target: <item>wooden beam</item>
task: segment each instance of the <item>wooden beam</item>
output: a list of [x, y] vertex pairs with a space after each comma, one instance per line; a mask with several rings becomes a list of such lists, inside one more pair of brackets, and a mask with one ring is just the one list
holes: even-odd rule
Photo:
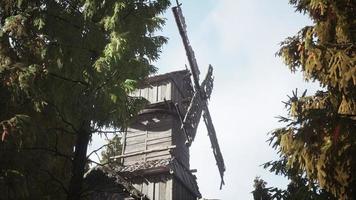
[[110, 157], [110, 159], [115, 159], [129, 157], [133, 156], [140, 155], [148, 153], [157, 152], [166, 150], [170, 150], [176, 148], [176, 145], [170, 145], [172, 146], [162, 147], [164, 148], [159, 148], [148, 150], [146, 150], [134, 153], [126, 154]]
[[186, 139], [186, 142], [184, 143], [189, 144], [191, 143], [190, 137], [191, 138], [190, 134], [189, 136], [184, 125], [183, 118], [180, 110], [178, 106], [178, 103], [176, 103], [175, 105], [174, 103], [176, 111], [178, 115], [179, 119], [181, 123], [181, 130], [183, 131], [185, 139]]
[[224, 185], [225, 185], [224, 178], [224, 173], [226, 169], [224, 162], [224, 160], [221, 152], [220, 149], [216, 135], [215, 129], [213, 125], [209, 110], [208, 111], [207, 105], [204, 110], [203, 118], [207, 128], [208, 133], [211, 143], [213, 151], [214, 156], [218, 167], [221, 179], [220, 188], [221, 189], [223, 184]]
[[172, 9], [178, 28], [179, 32], [181, 36], [188, 60], [191, 70], [193, 76], [193, 80], [195, 84], [195, 86], [199, 86], [199, 76], [200, 72], [198, 66], [194, 53], [194, 52], [191, 46], [187, 35], [186, 26], [185, 20], [181, 10], [180, 6], [176, 6], [172, 8]]

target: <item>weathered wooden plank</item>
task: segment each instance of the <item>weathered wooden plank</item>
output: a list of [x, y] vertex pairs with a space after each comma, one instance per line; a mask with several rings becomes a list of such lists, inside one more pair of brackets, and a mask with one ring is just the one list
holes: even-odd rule
[[170, 155], [169, 151], [158, 151], [160, 152], [155, 152], [147, 153], [146, 156], [148, 158], [152, 158], [156, 157], [156, 158], [161, 156]]
[[158, 181], [156, 182], [154, 182], [154, 198], [152, 199], [157, 200], [161, 199], [160, 198], [160, 196], [159, 196], [161, 192], [160, 189], [160, 182]]
[[149, 155], [148, 153], [146, 157], [147, 161], [156, 160], [167, 159], [172, 157], [171, 154], [167, 153], [161, 153], [158, 155], [153, 155], [153, 153], [150, 153]]
[[138, 137], [146, 135], [144, 133], [147, 131], [139, 131], [141, 132], [137, 132], [133, 133], [127, 132], [126, 138], [129, 138], [127, 139]]
[[166, 90], [165, 99], [168, 100], [172, 100], [172, 93], [171, 95], [172, 89], [171, 90], [172, 84], [169, 82], [166, 86]]
[[172, 117], [168, 115], [165, 115], [164, 118], [157, 119], [160, 120], [154, 123], [152, 122], [148, 124], [147, 125], [147, 130], [152, 131], [150, 132], [165, 131], [172, 129], [173, 122], [172, 121]]
[[125, 154], [116, 156], [110, 157], [111, 159], [127, 157], [130, 157], [138, 155], [148, 154], [148, 153], [164, 151], [176, 148], [176, 146], [174, 145], [171, 146], [161, 147], [154, 149], [146, 150], [133, 153], [129, 154]]
[[159, 101], [161, 102], [165, 100], [166, 98], [166, 94], [167, 86], [165, 85], [161, 85], [160, 88], [160, 92]]
[[172, 179], [171, 179], [167, 181], [166, 186], [166, 194], [165, 199], [168, 200], [172, 200], [173, 198], [173, 193], [172, 195], [173, 188]]
[[143, 92], [144, 90], [144, 95], [146, 96], [141, 96], [144, 98], [148, 100], [150, 99], [150, 94], [151, 96], [150, 91], [149, 89], [151, 88], [147, 87], [142, 90]]
[[157, 95], [157, 86], [150, 86], [152, 87], [148, 87], [148, 95], [149, 93], [148, 98], [148, 100], [151, 104], [156, 103], [158, 102]]
[[163, 148], [170, 146], [171, 146], [171, 142], [169, 141], [167, 142], [163, 142], [150, 145], [147, 145], [146, 149], [148, 150], [146, 151], [153, 150]]
[[157, 149], [163, 148], [167, 147], [171, 145], [171, 142], [161, 142], [163, 143], [159, 143], [152, 145], [148, 145], [147, 147], [147, 151]]
[[170, 134], [149, 134], [147, 140], [148, 142], [160, 140], [167, 140], [172, 141], [172, 138]]
[[162, 85], [158, 85], [157, 88], [157, 102], [162, 102], [163, 101], [162, 98]]
[[143, 143], [141, 144], [126, 146], [124, 153], [124, 154], [128, 154], [137, 152], [144, 151], [146, 148], [145, 144]]
[[146, 136], [145, 134], [138, 134], [140, 135], [136, 134], [138, 135], [127, 135], [126, 140], [126, 142], [131, 142], [136, 141], [143, 140], [147, 137]]
[[146, 161], [150, 161], [162, 159], [167, 159], [171, 158], [171, 155], [169, 154], [165, 155], [162, 155], [154, 157], [146, 157]]
[[162, 182], [164, 181], [160, 182], [159, 183], [159, 189], [160, 187], [159, 192], [160, 190], [159, 195], [159, 200], [165, 200], [167, 191], [166, 186], [166, 182]]
[[126, 141], [127, 145], [133, 144], [145, 142], [143, 141], [146, 139], [146, 135], [139, 135], [141, 136], [131, 137], [126, 137]]
[[154, 183], [153, 182], [149, 182], [148, 185], [147, 191], [147, 195], [149, 198], [150, 199], [154, 199], [154, 194], [155, 190], [154, 192], [155, 187], [154, 189]]
[[140, 137], [130, 138], [126, 138], [126, 145], [133, 145], [141, 143], [144, 143], [146, 139], [146, 136], [142, 136]]
[[148, 183], [144, 182], [142, 184], [142, 193], [144, 194], [148, 194]]
[[165, 137], [161, 138], [157, 138], [148, 140], [147, 138], [147, 145], [153, 145], [166, 142], [172, 143], [172, 139], [169, 137]]
[[136, 153], [137, 155], [137, 152], [141, 152], [146, 150], [146, 145], [144, 144], [136, 144], [138, 145], [134, 145], [126, 146], [124, 153], [125, 155], [134, 154]]
[[163, 84], [158, 86], [158, 90], [157, 88], [158, 93], [158, 97], [157, 101], [160, 102], [162, 102], [166, 100], [172, 100], [171, 89], [171, 83], [169, 82], [167, 82]]
[[132, 129], [131, 130], [127, 130], [127, 135], [130, 136], [134, 137], [134, 136], [138, 135], [142, 135], [146, 130], [142, 130]]
[[146, 138], [146, 134], [141, 134], [131, 135], [127, 134], [126, 138], [126, 142], [130, 142], [144, 139]]
[[136, 90], [129, 95], [133, 96], [146, 98], [151, 104], [153, 104], [163, 102], [166, 100], [171, 100], [177, 103], [180, 103], [183, 98], [185, 98], [186, 94], [191, 94], [186, 91], [184, 87], [188, 87], [188, 89], [192, 90], [191, 84], [187, 84], [187, 81], [183, 80], [184, 79], [185, 79], [187, 74], [181, 73], [179, 74], [171, 74], [169, 79], [161, 81], [162, 82], [151, 83], [145, 87], [144, 87], [140, 89]]
[[156, 136], [161, 137], [161, 135], [164, 136], [171, 136], [172, 134], [172, 129], [170, 125], [170, 123], [161, 123], [161, 127], [159, 124], [153, 125], [152, 126], [147, 128], [149, 134], [148, 137], [154, 137]]
[[123, 164], [125, 165], [129, 165], [134, 164], [138, 162], [143, 162], [143, 156], [141, 155], [135, 155], [137, 156], [126, 157], [124, 158], [124, 162]]

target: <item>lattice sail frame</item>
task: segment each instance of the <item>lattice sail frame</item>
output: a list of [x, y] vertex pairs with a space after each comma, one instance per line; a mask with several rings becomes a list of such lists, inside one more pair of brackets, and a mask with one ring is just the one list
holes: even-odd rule
[[193, 79], [194, 84], [195, 92], [182, 123], [182, 129], [184, 129], [188, 137], [186, 142], [190, 145], [195, 137], [197, 128], [202, 114], [203, 113], [204, 122], [205, 122], [212, 147], [214, 156], [217, 164], [221, 179], [220, 190], [224, 184], [224, 173], [226, 169], [223, 157], [217, 139], [215, 130], [208, 107], [208, 99], [210, 99], [213, 87], [213, 68], [210, 64], [209, 67], [208, 72], [205, 78], [201, 84], [199, 82], [199, 77], [200, 73], [194, 52], [191, 46], [187, 35], [186, 26], [185, 20], [181, 10], [180, 5], [178, 5], [172, 8], [176, 23], [185, 48]]

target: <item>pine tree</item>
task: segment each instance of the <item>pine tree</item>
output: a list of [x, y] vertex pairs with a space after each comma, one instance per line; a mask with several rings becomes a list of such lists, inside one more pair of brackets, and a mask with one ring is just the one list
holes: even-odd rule
[[[270, 196], [274, 199], [281, 200], [279, 199], [288, 200], [298, 200], [302, 199], [307, 200], [337, 200], [334, 196], [325, 190], [321, 188], [318, 184], [314, 182], [310, 182], [303, 171], [295, 167], [287, 166], [287, 157], [281, 154], [281, 159], [276, 161], [271, 161], [264, 164], [264, 168], [277, 175], [280, 175], [288, 178], [289, 182], [286, 189], [282, 189], [275, 187], [269, 187]], [[276, 140], [273, 146], [278, 146], [279, 144]]]
[[288, 117], [281, 117], [281, 121], [287, 123], [284, 127], [271, 132], [271, 144], [279, 151], [281, 160], [274, 163], [269, 163], [272, 168], [284, 162], [285, 170], [294, 170], [295, 176], [305, 181], [302, 185], [311, 188], [318, 188], [330, 193], [338, 199], [356, 199], [356, 85], [356, 69], [355, 65], [356, 59], [356, 22], [355, 18], [356, 8], [356, 2], [352, 0], [290, 0], [291, 4], [295, 6], [296, 10], [309, 15], [314, 24], [303, 28], [296, 36], [288, 38], [282, 43], [278, 55], [282, 57], [292, 72], [301, 71], [307, 81], [318, 81], [323, 89], [308, 97], [305, 91], [301, 96], [295, 91], [285, 104], [288, 111]]
[[108, 0], [104, 1], [94, 0], [73, 0], [53, 1], [31, 0], [6, 0], [0, 2], [0, 98], [1, 111], [0, 115], [1, 133], [0, 151], [1, 157], [0, 190], [9, 191], [8, 197], [16, 199], [41, 198], [61, 199], [65, 196], [69, 199], [79, 199], [81, 195], [84, 170], [87, 163], [87, 146], [91, 136], [106, 126], [124, 128], [143, 104], [143, 100], [127, 96], [135, 87], [136, 83], [155, 71], [152, 61], [158, 59], [161, 47], [166, 41], [165, 37], [154, 34], [165, 22], [160, 16], [170, 4], [168, 0]]

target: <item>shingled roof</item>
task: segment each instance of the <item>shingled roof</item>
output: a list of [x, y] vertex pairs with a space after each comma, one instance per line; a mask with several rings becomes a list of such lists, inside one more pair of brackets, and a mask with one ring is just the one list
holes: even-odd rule
[[110, 199], [113, 197], [118, 200], [123, 199], [127, 199], [129, 198], [135, 200], [151, 200], [147, 196], [143, 194], [139, 191], [129, 182], [122, 177], [117, 173], [108, 167], [101, 166], [97, 166], [88, 171], [85, 175], [85, 185], [87, 186], [86, 190], [89, 191], [87, 195], [88, 195], [90, 200], [95, 200]]
[[151, 76], [146, 79], [146, 83], [160, 82], [161, 81], [168, 79], [172, 79], [178, 75], [185, 75], [190, 76], [190, 71], [186, 69], [184, 70], [175, 71], [163, 74], [155, 75]]
[[115, 169], [122, 177], [126, 177], [131, 178], [137, 176], [143, 176], [152, 174], [165, 172], [173, 175], [191, 192], [200, 198], [201, 194], [197, 185], [196, 178], [191, 172], [178, 162], [178, 160], [174, 158], [170, 158], [166, 159], [162, 159], [143, 162], [138, 163], [127, 166], [123, 166]]
[[108, 167], [100, 166], [95, 167], [85, 174], [85, 180], [88, 186], [87, 190], [92, 191], [90, 200], [101, 200], [103, 196], [108, 197], [108, 195], [116, 195], [116, 199], [119, 194], [119, 199], [130, 197], [135, 200], [137, 199], [149, 200], [149, 198], [136, 189], [128, 180], [134, 177], [148, 176], [157, 173], [165, 173], [170, 174], [177, 178], [187, 189], [201, 199], [201, 196], [196, 181], [196, 176], [194, 175], [180, 164], [175, 158], [172, 159], [162, 159], [138, 163], [128, 166], [123, 166], [112, 169]]

